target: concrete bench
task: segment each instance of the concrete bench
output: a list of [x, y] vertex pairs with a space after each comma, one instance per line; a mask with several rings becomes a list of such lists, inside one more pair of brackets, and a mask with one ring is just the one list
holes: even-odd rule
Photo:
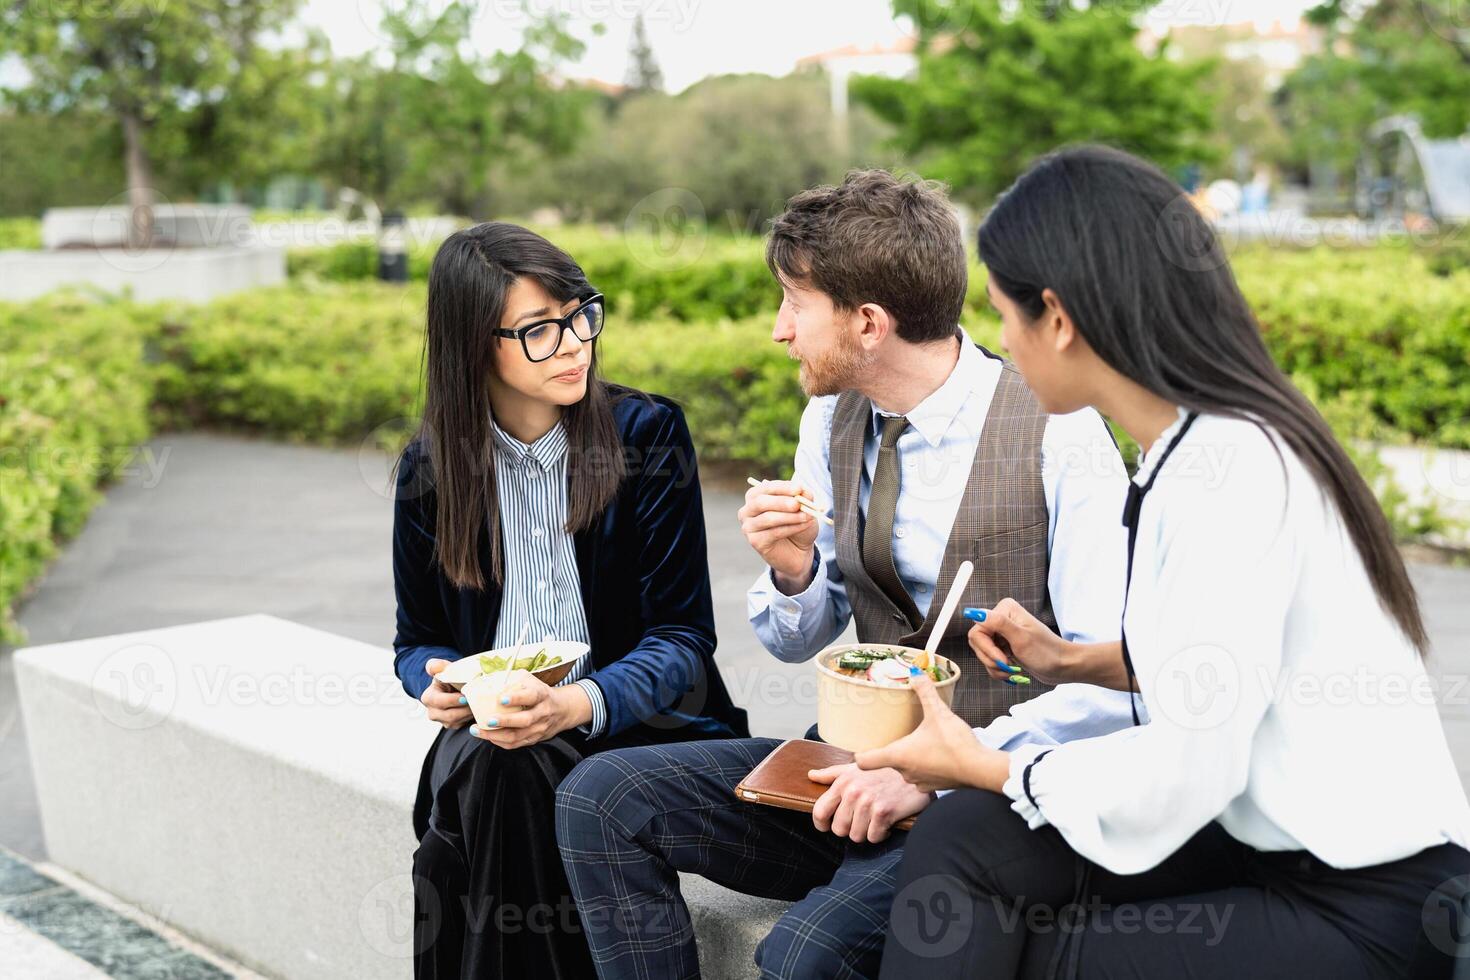
[[[411, 806], [422, 759], [435, 731], [392, 676], [387, 650], [265, 615], [256, 615], [29, 648], [15, 654], [21, 708], [31, 752], [49, 858], [248, 967], [278, 977], [405, 980], [412, 972]], [[752, 951], [784, 905], [736, 894], [700, 879], [685, 878], [706, 978], [752, 976]]]

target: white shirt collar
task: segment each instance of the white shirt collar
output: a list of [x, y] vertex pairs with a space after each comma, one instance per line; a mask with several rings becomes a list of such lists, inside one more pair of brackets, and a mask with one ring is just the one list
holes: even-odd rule
[[512, 462], [523, 464], [534, 459], [542, 468], [550, 468], [567, 452], [568, 440], [564, 422], [559, 422], [533, 443], [527, 445], [502, 429], [491, 415], [490, 422], [497, 450], [505, 454]]
[[[911, 427], [918, 431], [931, 447], [938, 447], [952, 424], [960, 415], [967, 401], [986, 380], [988, 371], [999, 368], [1000, 362], [985, 356], [961, 328], [959, 357], [951, 373], [944, 383], [905, 415]], [[872, 409], [872, 432], [881, 432], [881, 418], [887, 416], [874, 405]]]
[[1140, 486], [1146, 483], [1170, 442], [1175, 438], [1189, 413], [1182, 407], [1176, 407], [1177, 417], [1157, 438], [1147, 452], [1141, 452], [1137, 461], [1137, 469], [1132, 479], [1134, 483]]

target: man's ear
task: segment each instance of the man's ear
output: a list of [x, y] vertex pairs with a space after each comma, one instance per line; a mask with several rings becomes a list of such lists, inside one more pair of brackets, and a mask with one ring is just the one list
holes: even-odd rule
[[1046, 287], [1041, 295], [1045, 308], [1042, 313], [1040, 327], [1046, 330], [1057, 352], [1064, 353], [1073, 347], [1079, 339], [1075, 325], [1060, 298], [1052, 289]]
[[867, 350], [873, 349], [887, 337], [896, 330], [896, 322], [884, 307], [871, 303], [865, 303], [858, 307], [854, 314], [858, 342]]

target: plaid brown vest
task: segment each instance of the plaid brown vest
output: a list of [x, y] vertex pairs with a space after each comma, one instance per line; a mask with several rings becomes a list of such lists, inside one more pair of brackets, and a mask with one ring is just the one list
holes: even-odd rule
[[[1048, 417], [1011, 363], [1005, 362], [979, 439], [970, 475], [948, 540], [926, 622], [914, 632], [906, 616], [872, 579], [862, 563], [863, 516], [859, 504], [865, 440], [873, 425], [871, 400], [855, 392], [845, 392], [837, 401], [832, 422], [830, 458], [838, 565], [853, 612], [859, 642], [923, 647], [961, 562], [971, 560], [976, 569], [964, 592], [961, 605], [988, 608], [1009, 596], [1055, 630], [1048, 588], [1048, 517], [1041, 474], [1042, 439]], [[1011, 685], [988, 677], [965, 640], [971, 623], [955, 613], [938, 651], [958, 664], [962, 671], [952, 708], [972, 727], [982, 727], [1011, 707], [1051, 689], [1034, 681], [1029, 685]]]

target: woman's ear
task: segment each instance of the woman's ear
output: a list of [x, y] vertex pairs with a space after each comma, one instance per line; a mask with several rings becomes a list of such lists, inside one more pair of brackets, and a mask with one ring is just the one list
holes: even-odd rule
[[1042, 299], [1045, 306], [1041, 319], [1043, 325], [1049, 332], [1056, 353], [1063, 353], [1070, 349], [1077, 340], [1076, 327], [1060, 298], [1051, 288], [1045, 288], [1042, 294]]

